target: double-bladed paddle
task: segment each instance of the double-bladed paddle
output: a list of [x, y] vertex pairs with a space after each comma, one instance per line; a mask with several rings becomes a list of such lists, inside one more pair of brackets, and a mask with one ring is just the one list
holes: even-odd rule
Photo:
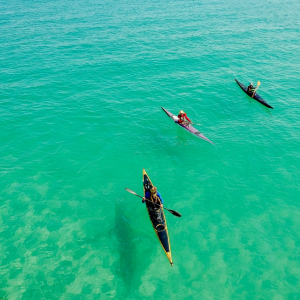
[[190, 122], [188, 121], [186, 121], [178, 125], [201, 125], [203, 124]]
[[[168, 209], [164, 207], [163, 208], [168, 211], [175, 216], [180, 217], [181, 217], [181, 214], [180, 213], [170, 209]], [[141, 196], [137, 194], [133, 191], [127, 188], [125, 188], [125, 190], [134, 195], [139, 197], [143, 199], [144, 197]], [[152, 202], [151, 200], [147, 199], [144, 200], [147, 201], [148, 201], [157, 206], [161, 206], [157, 204]]]

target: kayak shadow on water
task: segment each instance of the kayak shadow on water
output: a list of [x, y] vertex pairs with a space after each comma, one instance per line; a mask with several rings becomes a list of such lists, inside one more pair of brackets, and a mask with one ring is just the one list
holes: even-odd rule
[[263, 105], [263, 109], [271, 116], [273, 116], [273, 112], [272, 114], [273, 110], [264, 106]]
[[115, 237], [114, 249], [119, 255], [119, 259], [117, 260], [116, 273], [123, 282], [123, 285], [117, 285], [117, 295], [131, 294], [134, 289], [134, 285], [137, 283], [135, 279], [136, 263], [136, 251], [135, 238], [132, 229], [132, 225], [129, 219], [127, 219], [124, 213], [126, 210], [126, 205], [120, 201], [116, 201], [115, 216], [115, 226], [113, 230], [113, 233]]
[[190, 140], [189, 137], [190, 137], [188, 132], [186, 132], [181, 128], [179, 127], [181, 126], [176, 126], [177, 135], [176, 136], [176, 144], [179, 145], [188, 145]]
[[249, 106], [250, 108], [251, 106], [251, 109], [255, 107], [260, 107], [271, 116], [273, 115], [272, 113], [272, 109], [269, 108], [261, 104], [257, 101], [246, 95], [245, 94], [245, 99], [248, 100]]
[[[204, 142], [204, 146], [207, 143], [206, 147], [208, 145], [210, 145], [207, 142], [202, 140], [179, 127], [180, 126], [176, 126], [177, 128], [177, 136], [175, 136], [176, 140], [176, 146], [184, 146], [191, 145], [195, 142], [199, 143], [199, 145], [202, 145], [203, 141]], [[203, 134], [202, 130], [201, 132], [201, 127], [202, 126], [196, 126], [200, 128], [196, 128], [200, 131], [199, 132]]]

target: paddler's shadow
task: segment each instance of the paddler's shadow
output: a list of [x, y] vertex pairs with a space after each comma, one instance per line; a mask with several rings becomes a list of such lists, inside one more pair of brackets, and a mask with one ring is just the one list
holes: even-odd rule
[[133, 233], [131, 221], [127, 219], [125, 214], [126, 210], [125, 204], [120, 201], [117, 201], [115, 211], [115, 226], [113, 230], [113, 234], [116, 242], [114, 246], [115, 250], [118, 254], [116, 269], [116, 273], [123, 282], [123, 290], [120, 286], [120, 290], [117, 289], [117, 294], [124, 294], [124, 288], [127, 295], [131, 294], [133, 290], [133, 285], [137, 283], [135, 282], [136, 260], [136, 240]]

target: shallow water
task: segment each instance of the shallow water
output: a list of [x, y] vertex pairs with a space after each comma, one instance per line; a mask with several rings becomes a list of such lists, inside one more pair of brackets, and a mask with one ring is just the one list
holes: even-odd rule
[[[300, 235], [299, 182], [299, 69], [299, 2], [292, 0], [285, 3], [275, 1], [244, 3], [240, 1], [156, 1], [152, 2], [122, 1], [38, 1], [0, 1], [1, 26], [0, 45], [0, 126], [0, 177], [0, 298], [15, 299], [205, 299], [298, 299], [300, 287], [299, 256]], [[183, 217], [179, 219], [166, 212], [174, 264], [172, 269], [151, 227], [146, 210], [140, 199], [125, 192], [125, 186], [142, 195], [142, 167], [163, 196], [166, 207], [179, 211]], [[175, 114], [183, 108], [200, 131], [217, 145], [212, 145], [189, 134], [173, 123], [161, 109], [161, 105]], [[245, 84], [261, 82], [258, 92], [275, 110], [271, 110], [245, 95], [235, 82], [235, 77]]]

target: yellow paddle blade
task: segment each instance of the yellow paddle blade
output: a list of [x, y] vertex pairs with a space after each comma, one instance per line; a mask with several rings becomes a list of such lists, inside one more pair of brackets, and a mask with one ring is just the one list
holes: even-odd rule
[[257, 82], [257, 88], [260, 84], [260, 81]]

